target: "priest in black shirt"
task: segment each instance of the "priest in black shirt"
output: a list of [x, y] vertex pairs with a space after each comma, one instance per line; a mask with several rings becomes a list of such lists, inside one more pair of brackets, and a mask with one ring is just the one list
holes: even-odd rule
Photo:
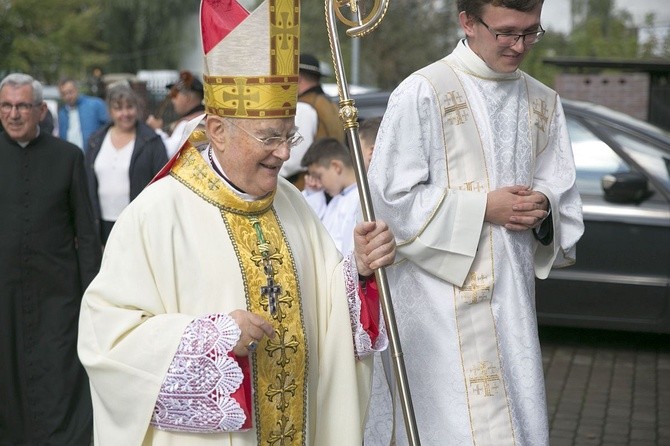
[[0, 445], [91, 445], [92, 413], [88, 380], [76, 354], [77, 327], [81, 296], [100, 266], [101, 246], [94, 223], [87, 187], [83, 152], [76, 146], [39, 130], [39, 122], [48, 109], [43, 100], [41, 84], [26, 74], [10, 74], [0, 82], [0, 119], [4, 131], [0, 135], [0, 274]]

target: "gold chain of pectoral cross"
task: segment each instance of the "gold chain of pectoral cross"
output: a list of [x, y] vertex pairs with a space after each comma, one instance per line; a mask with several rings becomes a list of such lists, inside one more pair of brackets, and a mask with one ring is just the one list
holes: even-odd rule
[[260, 292], [262, 297], [267, 297], [268, 301], [268, 310], [273, 317], [277, 314], [277, 305], [278, 299], [282, 292], [282, 288], [280, 284], [275, 283], [274, 279], [275, 273], [272, 263], [272, 256], [270, 254], [270, 244], [266, 241], [261, 228], [259, 220], [255, 217], [250, 217], [251, 223], [256, 233], [259, 252], [261, 257], [260, 259], [267, 282], [266, 285], [260, 287]]

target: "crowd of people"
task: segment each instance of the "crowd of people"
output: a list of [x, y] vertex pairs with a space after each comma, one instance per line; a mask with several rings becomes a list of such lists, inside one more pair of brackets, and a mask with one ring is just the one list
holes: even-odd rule
[[[457, 0], [463, 38], [448, 56], [411, 74], [392, 93], [386, 115], [359, 122], [360, 147], [378, 221], [363, 222], [353, 161], [335, 103], [323, 93], [320, 60], [300, 51], [297, 38], [274, 45], [276, 23], [299, 9], [299, 0], [261, 3], [264, 14], [249, 14], [239, 4], [202, 0], [204, 76], [184, 70], [165, 90], [177, 119], [166, 124], [160, 112], [143, 119], [143, 100], [127, 81], [104, 86], [104, 98], [82, 94], [75, 79], [61, 79], [57, 136], [51, 133], [40, 82], [26, 74], [13, 73], [0, 80], [0, 152], [4, 157], [0, 185], [0, 377], [0, 444], [109, 445], [225, 444], [388, 445], [409, 444], [391, 363], [374, 271], [386, 266], [422, 444], [547, 445], [549, 440], [542, 367], [534, 308], [534, 278], [575, 262], [575, 246], [584, 230], [573, 159], [559, 96], [517, 68], [544, 32], [540, 19], [543, 0]], [[241, 84], [250, 100], [240, 104], [233, 98]], [[541, 122], [533, 104], [541, 104], [550, 120]], [[245, 58], [228, 55], [236, 48], [245, 48]]]

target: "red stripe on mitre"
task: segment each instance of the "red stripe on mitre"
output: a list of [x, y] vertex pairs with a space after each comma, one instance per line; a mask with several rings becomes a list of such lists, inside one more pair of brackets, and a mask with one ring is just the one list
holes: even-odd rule
[[205, 55], [243, 21], [249, 16], [249, 12], [235, 0], [202, 0], [200, 12], [202, 41]]

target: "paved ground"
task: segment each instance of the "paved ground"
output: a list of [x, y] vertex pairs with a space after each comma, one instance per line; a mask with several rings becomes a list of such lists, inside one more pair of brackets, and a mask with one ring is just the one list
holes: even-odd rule
[[540, 333], [548, 399], [551, 441], [551, 446], [577, 446], [590, 445], [670, 446], [670, 336], [587, 330], [542, 327]]

